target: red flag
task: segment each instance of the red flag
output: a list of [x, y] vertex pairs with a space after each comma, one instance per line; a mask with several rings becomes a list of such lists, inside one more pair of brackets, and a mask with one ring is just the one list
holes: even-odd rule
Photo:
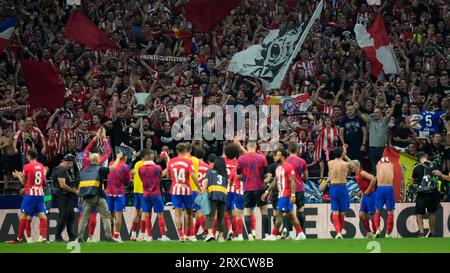
[[186, 16], [187, 20], [191, 22], [196, 30], [202, 32], [209, 32], [213, 31], [216, 26], [229, 14], [232, 9], [239, 5], [240, 0], [191, 0], [185, 5]]
[[40, 108], [44, 108], [52, 110], [64, 106], [65, 84], [64, 82], [60, 80], [58, 73], [50, 62], [43, 62], [23, 60], [22, 63], [22, 67], [29, 93], [30, 103], [30, 107], [33, 109]]
[[395, 148], [389, 147], [385, 147], [383, 155], [384, 157], [388, 157], [390, 162], [393, 164], [394, 168], [394, 180], [393, 178], [394, 197], [396, 202], [402, 201], [402, 196], [400, 190], [403, 186], [404, 182], [404, 178], [401, 165], [400, 164], [400, 154]]
[[91, 22], [89, 18], [84, 15], [80, 10], [76, 10], [70, 16], [66, 25], [64, 35], [70, 39], [74, 41], [84, 45], [90, 48], [94, 51], [102, 51], [110, 49], [118, 50], [119, 48], [107, 35], [107, 34], [100, 30], [95, 24]]

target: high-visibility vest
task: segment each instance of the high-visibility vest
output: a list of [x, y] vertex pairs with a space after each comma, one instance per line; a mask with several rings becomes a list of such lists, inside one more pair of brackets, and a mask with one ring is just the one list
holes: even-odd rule
[[80, 196], [86, 198], [94, 197], [100, 195], [102, 191], [101, 188], [100, 174], [99, 173], [100, 167], [95, 165], [91, 165], [88, 169], [83, 169], [80, 173], [80, 181], [79, 188]]

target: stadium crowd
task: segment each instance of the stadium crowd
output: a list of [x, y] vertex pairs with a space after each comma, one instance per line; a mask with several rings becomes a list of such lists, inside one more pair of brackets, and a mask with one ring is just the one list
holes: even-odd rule
[[[327, 0], [320, 20], [313, 28], [294, 61], [280, 90], [263, 90], [256, 78], [244, 77], [227, 71], [227, 66], [233, 54], [262, 41], [270, 30], [290, 26], [304, 20], [313, 12], [317, 1], [311, 0], [262, 1], [245, 0], [210, 33], [196, 32], [184, 16], [183, 1], [157, 0], [126, 1], [120, 0], [81, 1], [83, 12], [121, 47], [120, 51], [95, 52], [63, 37], [64, 27], [72, 8], [63, 1], [19, 1], [1, 0], [0, 5], [0, 22], [11, 16], [18, 15], [18, 23], [5, 51], [0, 54], [0, 94], [1, 134], [0, 141], [3, 181], [11, 180], [11, 172], [21, 168], [28, 150], [32, 148], [39, 152], [38, 159], [52, 169], [69, 153], [82, 153], [100, 127], [105, 127], [114, 156], [117, 146], [128, 146], [139, 153], [140, 147], [139, 121], [134, 115], [133, 92], [149, 92], [151, 97], [146, 108], [148, 116], [143, 123], [144, 146], [159, 152], [167, 150], [172, 158], [177, 144], [170, 132], [175, 119], [169, 114], [174, 105], [183, 104], [192, 108], [193, 97], [202, 96], [204, 105], [263, 105], [267, 96], [285, 96], [308, 92], [313, 102], [307, 112], [297, 115], [281, 115], [281, 143], [300, 143], [301, 155], [308, 163], [309, 176], [319, 179], [328, 176], [326, 163], [337, 145], [346, 145], [349, 157], [363, 162], [365, 169], [372, 171], [385, 146], [390, 145], [413, 156], [419, 151], [425, 151], [444, 174], [450, 169], [450, 121], [449, 101], [450, 90], [448, 74], [450, 69], [450, 4], [444, 0], [414, 0], [382, 1], [382, 6], [370, 6], [363, 0]], [[54, 110], [28, 108], [29, 97], [20, 63], [24, 58], [52, 62], [66, 85], [65, 106]], [[400, 75], [372, 76], [370, 70], [370, 63], [356, 42], [353, 27], [357, 21], [369, 27], [377, 14], [382, 14], [400, 66]], [[202, 146], [208, 154], [222, 155], [224, 141], [193, 141], [194, 146]], [[187, 57], [185, 62], [145, 61], [140, 59], [140, 55], [157, 55]], [[173, 34], [181, 31], [193, 34], [192, 46], [187, 55], [183, 41]], [[2, 190], [5, 194], [10, 186], [4, 182]]]

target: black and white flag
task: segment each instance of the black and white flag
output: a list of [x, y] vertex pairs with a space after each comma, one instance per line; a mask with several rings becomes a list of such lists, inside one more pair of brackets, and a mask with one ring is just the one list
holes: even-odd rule
[[228, 71], [234, 72], [246, 76], [252, 76], [260, 79], [267, 90], [276, 89], [280, 87], [292, 61], [297, 55], [312, 26], [320, 15], [323, 8], [323, 0], [321, 0], [313, 14], [307, 20], [292, 28], [288, 28], [271, 30], [264, 40], [262, 44], [254, 45], [242, 51], [235, 54], [232, 58], [228, 67]]

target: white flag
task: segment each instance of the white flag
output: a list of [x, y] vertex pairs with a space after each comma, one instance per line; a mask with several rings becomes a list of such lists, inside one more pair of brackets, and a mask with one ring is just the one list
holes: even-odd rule
[[311, 17], [294, 28], [289, 28], [272, 30], [265, 38], [262, 44], [254, 45], [242, 51], [235, 54], [232, 58], [228, 67], [228, 71], [234, 72], [246, 76], [252, 76], [261, 80], [264, 87], [268, 90], [281, 88], [280, 87], [284, 78], [292, 61], [297, 55], [313, 24], [320, 15], [323, 8], [323, 0], [321, 0], [319, 4]]

